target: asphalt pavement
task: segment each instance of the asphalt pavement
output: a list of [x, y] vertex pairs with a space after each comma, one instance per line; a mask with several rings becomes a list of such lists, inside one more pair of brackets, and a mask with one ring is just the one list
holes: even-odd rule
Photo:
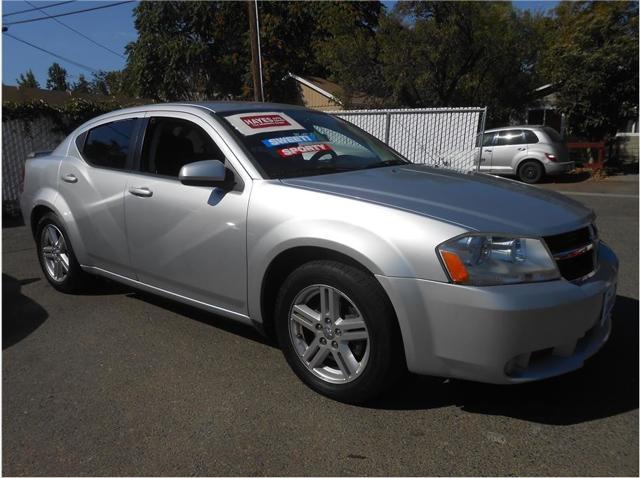
[[[638, 476], [638, 201], [636, 188], [623, 193], [597, 192], [572, 196], [596, 210], [601, 236], [613, 247], [622, 263], [610, 342], [579, 371], [555, 379], [518, 386], [499, 386], [411, 376], [377, 402], [363, 408], [328, 400], [305, 387], [289, 369], [279, 350], [251, 329], [225, 319], [105, 281], [87, 295], [67, 295], [56, 292], [42, 276], [29, 231], [23, 225], [3, 228], [2, 473], [6, 475], [627, 475]], [[565, 184], [543, 186], [566, 191]]]

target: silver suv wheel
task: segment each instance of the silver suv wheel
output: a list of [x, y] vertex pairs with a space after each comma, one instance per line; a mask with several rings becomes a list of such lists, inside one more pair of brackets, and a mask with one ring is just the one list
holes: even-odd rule
[[289, 334], [296, 353], [306, 368], [323, 381], [336, 384], [351, 382], [361, 375], [368, 363], [370, 344], [369, 334], [363, 316], [350, 298], [340, 290], [327, 285], [317, 284], [307, 287], [297, 294], [293, 301], [289, 314]]

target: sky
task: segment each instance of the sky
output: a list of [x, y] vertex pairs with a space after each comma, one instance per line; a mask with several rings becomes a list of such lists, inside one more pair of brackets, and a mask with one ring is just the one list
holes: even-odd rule
[[[124, 51], [125, 45], [136, 39], [137, 34], [133, 24], [133, 9], [137, 1], [108, 8], [73, 15], [63, 16], [57, 19], [90, 38], [123, 56], [118, 56], [94, 44], [51, 19], [29, 23], [8, 26], [7, 33], [88, 67], [98, 70], [119, 70], [125, 66]], [[91, 78], [91, 69], [81, 68], [19, 42], [2, 34], [2, 83], [15, 85], [17, 77], [31, 68], [41, 87], [45, 87], [48, 68], [55, 61], [61, 64], [68, 72], [68, 80], [74, 83], [81, 72], [88, 78]], [[44, 13], [36, 11], [15, 15], [5, 16], [10, 13], [33, 8], [25, 1], [5, 1], [2, 4], [3, 25], [24, 19], [44, 17]], [[47, 8], [45, 12], [51, 15], [111, 4], [116, 2], [104, 1], [74, 1], [73, 3]], [[53, 2], [29, 0], [32, 5], [40, 7]]]
[[[68, 29], [51, 19], [14, 25], [8, 23], [47, 16], [38, 10], [15, 15], [11, 13], [59, 2], [28, 0], [32, 4], [19, 0], [2, 0], [3, 25], [8, 27], [7, 33], [56, 54], [83, 65], [83, 67], [56, 58], [31, 46], [25, 45], [3, 33], [2, 38], [2, 84], [15, 85], [19, 75], [31, 69], [42, 87], [45, 87], [48, 68], [55, 61], [61, 64], [68, 72], [68, 81], [74, 83], [82, 72], [89, 80], [92, 70], [119, 70], [125, 66], [124, 51], [126, 45], [137, 37], [133, 22], [133, 8], [137, 5], [136, 1], [103, 9], [60, 17], [57, 19], [93, 40], [122, 55], [122, 57], [106, 50]], [[49, 7], [44, 10], [48, 15], [53, 15], [111, 4], [116, 2], [108, 1], [76, 1], [62, 5]], [[559, 2], [553, 1], [517, 1], [513, 3], [518, 9], [544, 12], [554, 7]], [[395, 1], [382, 1], [388, 9], [394, 8]]]

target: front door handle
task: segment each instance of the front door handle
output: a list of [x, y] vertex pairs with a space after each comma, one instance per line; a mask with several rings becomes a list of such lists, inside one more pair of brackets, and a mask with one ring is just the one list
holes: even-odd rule
[[66, 182], [69, 183], [75, 183], [78, 181], [77, 177], [73, 174], [67, 174], [62, 176], [61, 175], [61, 179]]
[[490, 149], [486, 149], [483, 151], [488, 152], [492, 152], [492, 150]]
[[129, 189], [129, 193], [136, 196], [143, 197], [151, 197], [154, 193], [146, 187], [132, 187]]

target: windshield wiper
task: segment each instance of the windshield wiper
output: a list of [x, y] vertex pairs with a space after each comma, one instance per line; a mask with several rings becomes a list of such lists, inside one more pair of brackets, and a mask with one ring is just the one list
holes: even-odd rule
[[389, 159], [391, 160], [387, 160], [371, 164], [361, 169], [369, 169], [382, 167], [407, 164], [406, 162], [400, 159]]

